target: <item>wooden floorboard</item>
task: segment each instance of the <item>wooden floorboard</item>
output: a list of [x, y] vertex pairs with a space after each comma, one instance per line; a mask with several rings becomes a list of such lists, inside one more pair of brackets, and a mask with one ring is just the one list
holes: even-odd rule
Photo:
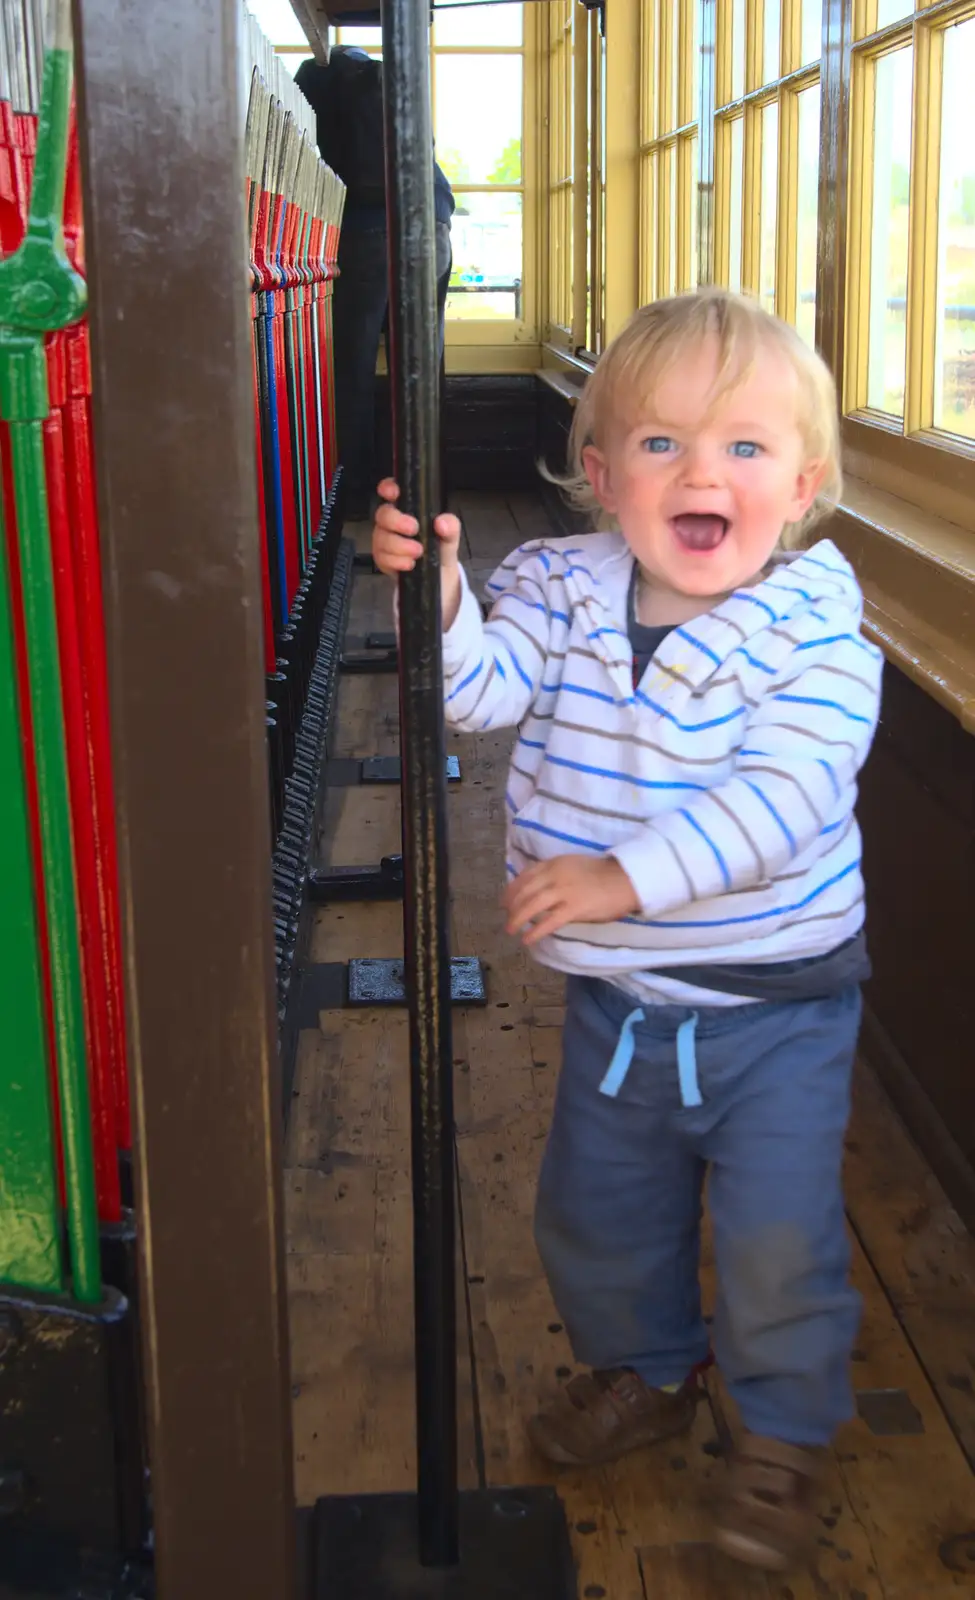
[[971, 1463], [975, 1468], [975, 1240], [959, 1219], [871, 1071], [863, 1064], [856, 1081], [853, 1114], [847, 1143], [846, 1188], [849, 1217], [863, 1247], [877, 1271], [893, 1311], [910, 1340]]
[[[556, 1472], [532, 1456], [524, 1432], [524, 1416], [575, 1367], [541, 1272], [531, 1234], [535, 1185], [560, 1061], [561, 982], [504, 935], [499, 903], [509, 731], [448, 738], [462, 762], [463, 783], [450, 791], [453, 948], [488, 963], [489, 1005], [453, 1014], [457, 1144], [464, 1251], [458, 1325], [463, 1483], [556, 1483], [566, 1505], [583, 1600], [932, 1600], [975, 1592], [975, 1485], [967, 1456], [975, 1453], [975, 1248], [871, 1076], [861, 1069], [848, 1145], [849, 1211], [864, 1317], [853, 1369], [857, 1389], [905, 1391], [921, 1432], [883, 1436], [858, 1417], [843, 1430], [830, 1457], [816, 1561], [786, 1581], [747, 1573], [709, 1549], [707, 1503], [724, 1470], [719, 1451], [736, 1423], [717, 1375], [690, 1436], [595, 1473]], [[406, 1013], [326, 1011], [302, 1035], [287, 1146], [287, 1201], [297, 1480], [303, 1504], [324, 1493], [409, 1488], [415, 1471]], [[370, 862], [399, 847], [398, 792], [356, 786], [327, 794], [321, 856], [332, 863]], [[514, 546], [547, 530], [536, 498], [457, 494], [469, 565], [485, 577]], [[398, 748], [397, 689], [393, 675], [343, 678], [331, 757], [392, 753]], [[401, 953], [400, 905], [331, 906], [316, 915], [312, 960]], [[391, 587], [377, 577], [357, 575], [349, 633], [391, 627]], [[705, 1295], [713, 1295], [713, 1268], [704, 1248]], [[357, 530], [357, 548], [369, 548], [366, 528]]]

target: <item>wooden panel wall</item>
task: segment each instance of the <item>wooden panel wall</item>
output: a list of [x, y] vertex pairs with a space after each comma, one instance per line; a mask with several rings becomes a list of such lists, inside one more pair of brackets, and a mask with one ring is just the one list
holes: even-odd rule
[[[451, 375], [446, 378], [443, 417], [444, 471], [448, 491], [467, 489], [500, 491], [531, 488], [537, 486], [538, 428], [538, 384], [533, 374], [485, 374], [481, 375]], [[392, 458], [388, 379], [380, 376], [377, 381], [375, 450], [378, 476], [392, 470]]]
[[864, 1048], [963, 1217], [975, 1228], [975, 773], [975, 742], [957, 721], [889, 663], [885, 672], [881, 725], [861, 782], [860, 816], [868, 894], [868, 931], [875, 976], [866, 989], [868, 1012], [864, 1030]]

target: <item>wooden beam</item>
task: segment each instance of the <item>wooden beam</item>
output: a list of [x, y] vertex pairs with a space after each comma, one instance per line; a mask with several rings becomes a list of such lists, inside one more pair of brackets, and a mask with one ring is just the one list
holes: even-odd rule
[[324, 6], [317, 0], [290, 0], [293, 11], [307, 39], [311, 50], [317, 60], [323, 64], [327, 62], [329, 50], [329, 20]]

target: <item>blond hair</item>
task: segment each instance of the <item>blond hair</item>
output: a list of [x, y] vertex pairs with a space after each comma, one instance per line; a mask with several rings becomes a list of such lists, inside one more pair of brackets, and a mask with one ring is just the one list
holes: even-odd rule
[[561, 477], [542, 467], [543, 475], [559, 486], [575, 509], [591, 514], [595, 525], [607, 525], [583, 465], [583, 450], [591, 444], [602, 448], [610, 421], [636, 419], [664, 373], [688, 351], [712, 336], [718, 343], [718, 373], [711, 404], [716, 404], [747, 378], [761, 349], [773, 349], [785, 357], [797, 376], [798, 425], [809, 463], [819, 463], [824, 476], [817, 497], [801, 521], [784, 530], [782, 543], [792, 545], [837, 503], [842, 487], [838, 415], [834, 381], [824, 362], [788, 324], [764, 311], [755, 300], [722, 289], [707, 288], [654, 302], [638, 310], [601, 356], [577, 404], [568, 441], [569, 470]]

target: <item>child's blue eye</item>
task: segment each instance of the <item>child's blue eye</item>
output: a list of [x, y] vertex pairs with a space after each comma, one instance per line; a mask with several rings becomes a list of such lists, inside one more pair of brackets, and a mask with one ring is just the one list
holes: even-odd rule
[[667, 436], [650, 436], [643, 441], [643, 447], [649, 454], [664, 454], [673, 448], [674, 441]]
[[752, 441], [742, 440], [744, 441], [736, 441], [731, 447], [731, 454], [742, 459], [749, 459], [757, 457], [761, 452], [761, 447]]

